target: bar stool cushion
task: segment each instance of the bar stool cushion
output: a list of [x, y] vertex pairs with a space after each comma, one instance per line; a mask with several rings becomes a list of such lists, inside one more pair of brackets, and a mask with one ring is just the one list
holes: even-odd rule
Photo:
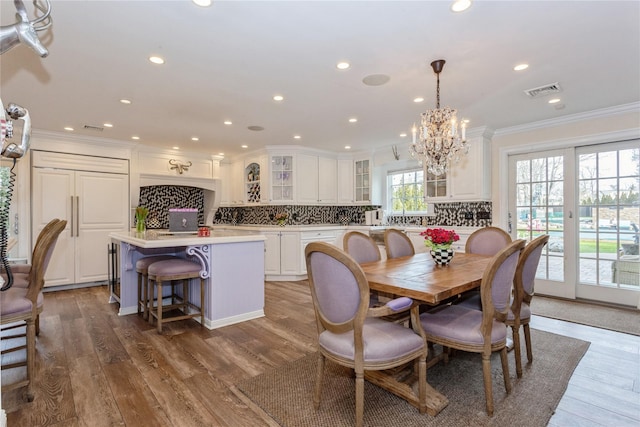
[[199, 275], [201, 270], [201, 265], [197, 263], [188, 260], [176, 258], [177, 259], [172, 259], [155, 262], [148, 267], [148, 275], [156, 277], [171, 276], [190, 274], [195, 274]]
[[136, 271], [139, 273], [145, 273], [150, 265], [156, 262], [172, 259], [176, 259], [177, 257], [173, 255], [153, 255], [155, 256], [150, 256], [139, 259], [136, 263]]

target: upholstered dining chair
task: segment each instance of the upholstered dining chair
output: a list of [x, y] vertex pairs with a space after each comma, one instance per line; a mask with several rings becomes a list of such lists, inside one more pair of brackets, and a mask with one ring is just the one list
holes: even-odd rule
[[533, 360], [532, 347], [529, 327], [531, 316], [530, 304], [534, 294], [535, 276], [544, 246], [548, 243], [549, 235], [541, 235], [527, 244], [521, 254], [516, 270], [514, 281], [514, 296], [512, 305], [507, 317], [506, 324], [512, 328], [513, 334], [514, 350], [517, 378], [522, 377], [522, 367], [519, 330], [521, 325], [523, 327], [528, 361], [530, 364]]
[[493, 256], [506, 247], [512, 242], [511, 236], [501, 228], [490, 226], [476, 230], [472, 233], [467, 240], [465, 246], [465, 252], [484, 255]]
[[490, 355], [498, 350], [500, 354], [506, 392], [510, 392], [511, 388], [507, 357], [507, 328], [505, 324], [510, 306], [512, 285], [519, 257], [525, 243], [523, 240], [517, 240], [496, 254], [485, 269], [481, 283], [482, 311], [476, 310], [459, 305], [450, 305], [421, 314], [421, 323], [429, 343], [439, 344], [444, 347], [481, 354], [487, 415], [492, 416], [494, 411]]
[[387, 258], [390, 259], [413, 255], [415, 254], [415, 250], [413, 244], [407, 235], [401, 230], [390, 228], [392, 229], [386, 229], [384, 235], [384, 240]]
[[[34, 252], [32, 260], [32, 266], [29, 273], [29, 283], [27, 288], [12, 287], [0, 293], [0, 325], [6, 333], [5, 326], [26, 326], [26, 343], [13, 346], [3, 350], [3, 355], [21, 350], [26, 349], [26, 361], [20, 361], [3, 365], [1, 370], [6, 370], [26, 365], [27, 374], [26, 379], [17, 381], [11, 384], [2, 384], [3, 392], [26, 386], [25, 396], [27, 401], [32, 401], [34, 397], [33, 392], [33, 385], [35, 366], [36, 328], [35, 323], [43, 308], [43, 299], [42, 290], [44, 283], [44, 277], [59, 235], [66, 226], [67, 221], [63, 220], [53, 225], [41, 239]], [[10, 335], [3, 333], [2, 340], [21, 339], [22, 335]]]
[[356, 426], [362, 426], [364, 417], [364, 371], [386, 370], [413, 361], [419, 378], [416, 400], [421, 414], [426, 411], [426, 361], [427, 351], [424, 336], [419, 334], [419, 328], [411, 329], [379, 319], [379, 317], [410, 310], [413, 324], [418, 325], [418, 307], [407, 297], [392, 300], [382, 307], [369, 308], [369, 286], [365, 275], [359, 264], [345, 252], [334, 246], [323, 242], [313, 242], [306, 246], [305, 253], [308, 275], [318, 332], [318, 367], [313, 399], [315, 408], [320, 406], [323, 374], [326, 360], [354, 369], [356, 396], [355, 414]]
[[344, 249], [354, 260], [360, 264], [370, 262], [379, 261], [381, 257], [380, 251], [375, 241], [369, 235], [356, 231], [348, 231], [343, 238], [343, 245]]
[[[28, 285], [28, 278], [32, 265], [30, 264], [12, 264], [10, 267], [14, 280], [13, 286], [26, 288]], [[38, 235], [32, 254], [32, 259], [37, 247], [42, 243], [42, 238], [49, 233], [53, 226], [61, 220], [59, 219], [55, 218], [45, 225]], [[6, 282], [7, 278], [7, 274], [4, 268], [4, 266], [0, 265], [0, 274]]]
[[[13, 278], [12, 288], [13, 287], [26, 289], [29, 285], [32, 268], [32, 264], [12, 264], [10, 267]], [[31, 259], [33, 260], [38, 251], [44, 250], [43, 246], [44, 237], [49, 235], [54, 226], [62, 220], [55, 218], [45, 225], [38, 235], [32, 254]], [[0, 268], [0, 274], [6, 282], [9, 279], [5, 270]], [[36, 335], [39, 335], [40, 330], [39, 325], [39, 315], [35, 322], [36, 330]]]

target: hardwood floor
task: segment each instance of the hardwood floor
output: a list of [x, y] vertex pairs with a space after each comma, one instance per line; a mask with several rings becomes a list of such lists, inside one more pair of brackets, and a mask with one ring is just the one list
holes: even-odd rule
[[[138, 315], [117, 316], [117, 304], [107, 304], [108, 295], [105, 287], [45, 293], [45, 310], [41, 317], [41, 333], [37, 340], [37, 378], [34, 403], [23, 403], [20, 390], [2, 393], [2, 405], [6, 412], [9, 426], [245, 426], [275, 425], [269, 418], [258, 415], [233, 394], [234, 384], [315, 351], [316, 329], [307, 282], [266, 282], [266, 317], [210, 331], [189, 320], [167, 324], [161, 336]], [[640, 337], [607, 331], [536, 316], [532, 322], [532, 327], [585, 340], [592, 343], [576, 370], [549, 426], [635, 426], [640, 424]]]

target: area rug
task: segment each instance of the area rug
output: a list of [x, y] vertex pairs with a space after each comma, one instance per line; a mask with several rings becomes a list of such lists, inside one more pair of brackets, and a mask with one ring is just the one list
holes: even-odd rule
[[535, 295], [531, 303], [532, 314], [591, 326], [640, 336], [640, 311], [632, 308], [620, 308], [579, 301], [572, 301]]
[[[510, 373], [512, 380], [512, 392], [507, 395], [504, 388], [501, 366], [498, 353], [492, 357], [493, 382], [495, 412], [493, 417], [486, 416], [481, 361], [481, 355], [459, 352], [446, 364], [440, 363], [429, 369], [427, 375], [430, 384], [449, 399], [449, 405], [435, 417], [419, 413], [415, 408], [396, 396], [365, 381], [365, 407], [364, 422], [366, 426], [402, 427], [417, 426], [545, 426], [566, 389], [569, 380], [575, 368], [587, 350], [590, 343], [533, 329], [534, 362], [530, 365], [526, 364], [526, 352], [522, 379], [516, 379], [513, 352], [509, 353]], [[313, 407], [312, 395], [315, 378], [317, 354], [313, 353], [283, 366], [237, 384], [238, 395], [258, 406], [278, 424], [287, 427], [322, 426], [352, 426], [355, 421], [355, 384], [349, 370], [327, 361], [321, 406], [317, 412]]]

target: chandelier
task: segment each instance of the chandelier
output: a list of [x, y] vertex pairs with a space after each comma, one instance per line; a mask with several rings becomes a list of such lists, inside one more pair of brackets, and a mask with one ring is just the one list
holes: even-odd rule
[[413, 158], [417, 159], [424, 169], [425, 173], [430, 173], [436, 176], [446, 173], [450, 162], [457, 162], [461, 155], [467, 154], [469, 148], [466, 139], [466, 122], [461, 123], [459, 132], [456, 116], [456, 110], [449, 107], [440, 108], [440, 87], [439, 76], [445, 64], [445, 60], [437, 60], [430, 63], [437, 76], [437, 101], [435, 109], [421, 113], [421, 119], [419, 129], [414, 125], [412, 129], [413, 141], [410, 147], [410, 153]]

